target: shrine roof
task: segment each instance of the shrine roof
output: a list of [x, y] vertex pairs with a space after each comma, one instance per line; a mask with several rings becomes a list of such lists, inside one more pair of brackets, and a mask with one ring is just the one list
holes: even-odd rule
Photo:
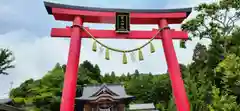
[[7, 98], [5, 99], [0, 99], [0, 111], [3, 111], [1, 110], [6, 111], [24, 111], [22, 109], [15, 107], [11, 105], [10, 105], [12, 101], [12, 99]]
[[96, 7], [80, 6], [76, 6], [72, 5], [64, 4], [49, 2], [44, 1], [45, 6], [49, 14], [52, 14], [52, 8], [59, 8], [70, 9], [79, 10], [96, 11], [113, 12], [128, 12], [145, 13], [163, 13], [180, 12], [187, 12], [187, 16], [191, 13], [192, 9], [193, 8], [184, 8], [168, 9], [128, 9], [112, 8], [102, 8]]
[[0, 99], [0, 104], [4, 104], [8, 103], [12, 101], [11, 99]]
[[98, 98], [100, 96], [96, 96], [94, 95], [103, 89], [103, 88], [107, 88], [108, 90], [113, 91], [111, 92], [117, 95], [112, 95], [110, 96], [114, 99], [126, 99], [131, 98], [134, 96], [127, 95], [124, 88], [121, 84], [103, 84], [101, 85], [88, 85], [83, 88], [83, 90], [82, 97], [76, 98], [78, 100], [94, 100]]

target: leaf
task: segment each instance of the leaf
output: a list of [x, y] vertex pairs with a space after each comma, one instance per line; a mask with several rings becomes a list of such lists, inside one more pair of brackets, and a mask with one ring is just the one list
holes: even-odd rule
[[6, 69], [14, 68], [15, 66], [11, 64], [14, 60], [13, 54], [10, 50], [6, 49], [0, 49], [0, 74], [8, 75], [8, 73], [4, 71], [8, 70]]
[[185, 46], [186, 42], [185, 40], [180, 40], [180, 48], [186, 48], [186, 44]]
[[20, 97], [15, 97], [17, 98], [13, 98], [13, 101], [16, 103], [24, 103], [24, 98]]

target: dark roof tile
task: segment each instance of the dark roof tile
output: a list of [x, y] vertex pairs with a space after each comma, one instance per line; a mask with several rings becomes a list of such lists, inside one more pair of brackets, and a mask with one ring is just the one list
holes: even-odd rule
[[107, 87], [110, 90], [120, 96], [115, 96], [112, 98], [117, 99], [131, 98], [132, 96], [127, 95], [124, 88], [121, 84], [103, 84], [101, 85], [88, 85], [84, 87], [82, 97], [78, 98], [75, 99], [86, 100], [92, 100], [98, 98], [96, 97], [90, 97], [93, 95], [97, 92], [103, 87]]
[[192, 9], [193, 8], [184, 8], [168, 9], [125, 9], [109, 8], [102, 8], [92, 7], [82, 6], [78, 6], [63, 4], [58, 3], [48, 2], [45, 1], [44, 3], [47, 10], [49, 14], [52, 14], [52, 9], [50, 8], [64, 8], [80, 10], [98, 11], [111, 12], [133, 12], [150, 13], [163, 13], [180, 12], [187, 12], [188, 16], [191, 13]]

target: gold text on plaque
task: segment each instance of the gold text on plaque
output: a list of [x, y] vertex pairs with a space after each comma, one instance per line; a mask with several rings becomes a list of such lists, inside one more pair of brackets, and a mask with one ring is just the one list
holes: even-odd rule
[[130, 18], [129, 13], [124, 13], [116, 12], [116, 27], [115, 28], [116, 32], [121, 33], [126, 33], [130, 31]]

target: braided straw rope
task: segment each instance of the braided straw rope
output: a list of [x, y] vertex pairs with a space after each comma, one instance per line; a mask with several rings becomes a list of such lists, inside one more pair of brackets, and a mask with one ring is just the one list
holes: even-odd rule
[[132, 52], [139, 50], [143, 48], [152, 42], [160, 32], [164, 29], [168, 28], [170, 27], [166, 26], [162, 28], [160, 28], [154, 36], [148, 41], [144, 44], [139, 47], [133, 49], [127, 50], [123, 50], [110, 47], [104, 44], [95, 38], [87, 29], [82, 26], [81, 28], [94, 40], [99, 44], [104, 47], [110, 50], [117, 52], [127, 53]]

